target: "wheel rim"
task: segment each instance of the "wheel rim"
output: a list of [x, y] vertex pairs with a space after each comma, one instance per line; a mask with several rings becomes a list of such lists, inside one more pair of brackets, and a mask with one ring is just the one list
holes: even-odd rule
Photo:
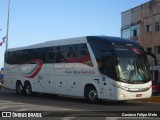
[[18, 93], [21, 94], [22, 94], [22, 90], [23, 88], [21, 84], [19, 84], [18, 87]]
[[27, 95], [30, 95], [31, 93], [31, 86], [29, 85], [27, 85], [25, 90]]
[[91, 101], [95, 101], [97, 98], [97, 92], [94, 90], [90, 90], [89, 94], [89, 98]]

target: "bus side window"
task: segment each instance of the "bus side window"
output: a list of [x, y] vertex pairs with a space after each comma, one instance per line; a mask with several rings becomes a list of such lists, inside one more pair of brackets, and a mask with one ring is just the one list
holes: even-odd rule
[[78, 45], [78, 51], [77, 62], [85, 64], [89, 66], [93, 66], [93, 65], [89, 52], [86, 44], [82, 44]]
[[103, 73], [102, 64], [102, 60], [100, 59], [96, 59], [98, 67], [100, 72]]
[[58, 46], [57, 48], [56, 57], [56, 63], [65, 63], [65, 52], [64, 54], [65, 50], [65, 47], [63, 45], [62, 47]]
[[21, 55], [21, 63], [23, 64], [28, 61], [29, 61], [29, 58], [26, 56], [30, 56], [28, 54], [28, 50], [22, 50], [24, 51], [20, 51], [22, 52]]
[[68, 63], [76, 63], [77, 62], [76, 55], [76, 50], [74, 45], [70, 45], [72, 46], [67, 46], [66, 62]]
[[55, 61], [55, 52], [51, 51], [48, 51], [47, 54], [46, 59], [46, 63], [54, 63]]
[[38, 48], [36, 53], [37, 54], [33, 56], [36, 56], [37, 59], [41, 59], [44, 63], [46, 60], [47, 50], [48, 52], [47, 48]]
[[102, 59], [102, 72], [103, 74], [108, 76], [112, 78], [115, 78], [116, 76], [115, 72], [116, 74], [114, 64], [114, 60], [112, 56], [104, 56]]

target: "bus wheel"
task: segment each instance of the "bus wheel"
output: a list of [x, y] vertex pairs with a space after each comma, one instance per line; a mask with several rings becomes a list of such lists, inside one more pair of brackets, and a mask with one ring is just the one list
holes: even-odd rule
[[23, 95], [24, 94], [23, 87], [21, 82], [17, 82], [16, 87], [16, 94], [19, 95]]
[[98, 102], [98, 94], [96, 88], [92, 86], [88, 87], [85, 94], [86, 100], [90, 103], [94, 103]]
[[29, 96], [32, 94], [32, 88], [30, 83], [26, 83], [24, 86], [25, 93], [28, 97]]

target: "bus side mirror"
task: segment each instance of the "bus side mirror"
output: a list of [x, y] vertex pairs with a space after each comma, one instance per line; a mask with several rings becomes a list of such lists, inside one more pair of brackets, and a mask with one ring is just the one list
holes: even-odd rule
[[156, 55], [148, 52], [146, 52], [146, 55], [148, 55], [154, 58], [155, 67], [158, 63], [158, 60]]

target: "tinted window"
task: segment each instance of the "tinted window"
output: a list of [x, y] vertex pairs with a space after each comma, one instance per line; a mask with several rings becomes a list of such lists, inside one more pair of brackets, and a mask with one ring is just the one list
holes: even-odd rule
[[45, 63], [80, 63], [86, 64], [90, 66], [92, 66], [91, 58], [89, 54], [88, 48], [87, 48], [86, 44], [76, 44], [74, 45], [59, 46], [53, 47], [47, 47], [41, 48], [27, 49], [14, 51], [10, 51], [6, 52], [5, 57], [5, 59], [6, 63], [11, 64], [22, 64], [28, 61], [35, 59], [40, 59]]
[[65, 61], [65, 50], [66, 52], [65, 48], [67, 47], [63, 46], [60, 46], [56, 47], [56, 63], [64, 63]]
[[85, 64], [89, 66], [93, 66], [93, 65], [89, 52], [86, 44], [80, 44], [78, 45], [77, 46], [77, 62]]
[[45, 62], [48, 49], [46, 48], [37, 48], [37, 49], [34, 53], [34, 57], [35, 55], [37, 59], [41, 59], [44, 63]]
[[77, 61], [77, 45], [69, 45], [67, 46], [66, 47], [66, 62], [69, 63], [76, 63]]
[[55, 61], [55, 52], [53, 51], [48, 51], [47, 54], [46, 59], [46, 63], [54, 63]]
[[105, 42], [101, 41], [97, 40], [98, 41], [90, 40], [89, 42], [95, 57], [100, 71], [101, 73], [114, 79], [117, 79], [116, 71], [114, 61], [115, 61], [113, 56], [114, 56], [112, 51], [113, 51], [111, 47], [112, 46], [107, 43], [108, 42], [103, 41]]

